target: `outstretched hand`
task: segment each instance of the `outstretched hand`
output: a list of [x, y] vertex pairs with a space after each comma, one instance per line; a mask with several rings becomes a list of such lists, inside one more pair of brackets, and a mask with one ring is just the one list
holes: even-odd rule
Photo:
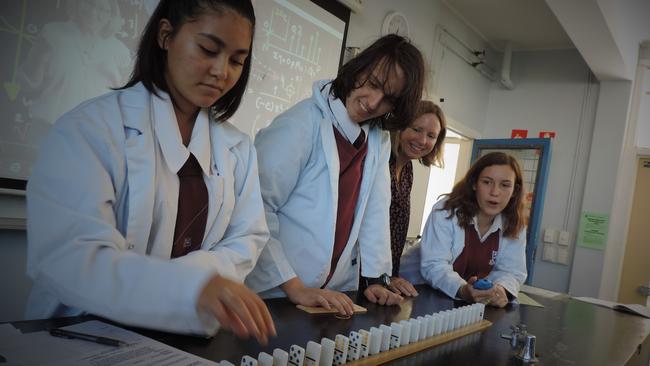
[[369, 301], [381, 305], [393, 305], [397, 304], [403, 300], [403, 297], [378, 284], [374, 284], [369, 286], [364, 290], [364, 294]]
[[242, 284], [215, 274], [206, 284], [201, 291], [197, 301], [197, 309], [214, 315], [224, 329], [229, 329], [237, 336], [241, 338], [247, 338], [251, 335], [255, 337], [260, 344], [267, 345], [269, 335], [275, 336], [276, 332], [272, 318], [265, 303], [259, 296]]
[[326, 289], [312, 288], [307, 287], [296, 277], [284, 283], [281, 287], [287, 294], [289, 300], [296, 304], [307, 306], [319, 306], [328, 309], [336, 309], [341, 315], [350, 316], [354, 314], [353, 302], [346, 294], [336, 291]]
[[399, 277], [391, 277], [389, 289], [398, 294], [398, 295], [409, 296], [413, 296], [413, 297], [418, 295], [418, 293], [413, 285], [407, 280], [403, 278]]

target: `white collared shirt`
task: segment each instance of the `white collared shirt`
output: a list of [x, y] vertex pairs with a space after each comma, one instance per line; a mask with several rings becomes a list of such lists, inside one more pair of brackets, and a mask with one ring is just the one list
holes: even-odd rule
[[489, 235], [495, 232], [500, 229], [503, 233], [502, 218], [501, 214], [495, 215], [495, 217], [490, 227], [483, 236], [479, 231], [478, 216], [474, 216], [472, 220], [473, 227], [477, 233], [480, 241], [482, 243], [487, 239]]
[[[157, 177], [155, 185], [156, 191], [156, 197], [166, 197], [161, 200], [156, 200], [155, 212], [170, 212], [170, 215], [155, 215], [152, 227], [151, 254], [164, 259], [170, 258], [173, 241], [175, 227], [178, 208], [179, 185], [178, 172], [192, 153], [200, 164], [208, 191], [209, 205], [206, 227], [206, 233], [216, 218], [216, 211], [215, 207], [219, 202], [220, 189], [215, 187], [210, 181], [215, 180], [218, 170], [211, 167], [211, 147], [209, 127], [209, 116], [207, 110], [201, 109], [197, 116], [192, 131], [190, 142], [187, 148], [183, 143], [173, 105], [167, 93], [158, 90], [160, 97], [152, 96], [153, 128], [157, 145], [155, 152]], [[166, 209], [162, 210], [159, 205], [166, 205]]]
[[330, 108], [329, 115], [332, 123], [337, 129], [350, 143], [354, 143], [363, 129], [366, 140], [368, 135], [369, 127], [367, 123], [361, 125], [352, 121], [349, 116], [347, 109], [343, 102], [339, 99], [335, 97], [330, 93], [331, 83], [325, 86], [321, 91], [323, 98], [327, 100]]

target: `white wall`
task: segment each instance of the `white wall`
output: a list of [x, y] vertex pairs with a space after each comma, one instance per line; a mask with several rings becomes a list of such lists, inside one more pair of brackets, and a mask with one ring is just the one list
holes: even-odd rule
[[494, 83], [490, 93], [487, 116], [483, 138], [509, 138], [511, 129], [528, 129], [528, 137], [538, 137], [539, 131], [556, 131], [556, 137], [552, 142], [550, 167], [539, 236], [535, 240], [538, 246], [532, 285], [560, 292], [567, 292], [571, 266], [542, 261], [542, 244], [540, 239], [546, 227], [568, 231], [575, 237], [585, 177], [592, 132], [596, 97], [598, 89], [596, 84], [590, 81], [588, 67], [576, 50], [517, 52], [513, 54], [512, 79], [515, 85], [514, 90], [507, 90]]
[[[623, 256], [625, 241], [620, 239], [620, 233], [612, 231], [612, 224], [617, 217], [611, 217], [615, 191], [618, 179], [619, 162], [622, 152], [627, 123], [627, 113], [630, 101], [632, 82], [628, 81], [603, 81], [601, 84], [587, 175], [587, 182], [584, 189], [582, 211], [610, 214], [610, 226], [608, 236], [607, 245], [611, 255]], [[599, 291], [603, 273], [604, 251], [587, 248], [577, 247], [575, 254], [570, 289], [571, 294], [578, 296], [586, 296], [599, 297]]]

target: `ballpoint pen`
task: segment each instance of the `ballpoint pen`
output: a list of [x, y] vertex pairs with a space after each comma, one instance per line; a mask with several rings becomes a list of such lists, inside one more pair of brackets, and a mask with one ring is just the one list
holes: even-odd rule
[[92, 342], [116, 347], [127, 346], [128, 343], [118, 340], [110, 338], [98, 336], [61, 329], [55, 328], [49, 331], [52, 336], [70, 339], [78, 339]]

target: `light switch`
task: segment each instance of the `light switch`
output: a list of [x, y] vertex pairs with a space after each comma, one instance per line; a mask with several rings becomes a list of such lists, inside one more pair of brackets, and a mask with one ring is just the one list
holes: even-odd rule
[[566, 265], [568, 264], [569, 251], [567, 247], [558, 247], [557, 250], [557, 263], [563, 264]]
[[556, 246], [552, 244], [544, 244], [543, 253], [543, 260], [548, 261], [555, 262], [557, 257], [556, 250]]
[[546, 243], [555, 243], [557, 234], [557, 230], [549, 228], [546, 228], [544, 232], [543, 241]]
[[568, 246], [570, 245], [570, 233], [567, 231], [560, 231], [559, 233], [558, 242], [557, 242], [559, 245]]

